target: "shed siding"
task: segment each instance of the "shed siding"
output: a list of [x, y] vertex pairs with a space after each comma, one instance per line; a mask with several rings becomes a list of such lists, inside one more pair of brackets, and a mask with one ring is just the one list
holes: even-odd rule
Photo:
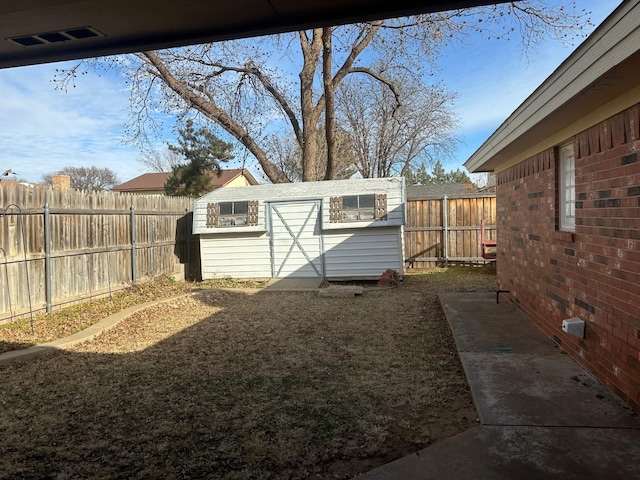
[[398, 228], [380, 228], [364, 230], [343, 230], [326, 233], [324, 238], [326, 277], [379, 276], [386, 270], [390, 268], [402, 271], [401, 235]]
[[201, 244], [202, 274], [204, 280], [223, 277], [242, 278], [268, 278], [272, 277], [269, 246], [269, 240], [266, 234], [223, 234], [202, 236], [200, 240]]

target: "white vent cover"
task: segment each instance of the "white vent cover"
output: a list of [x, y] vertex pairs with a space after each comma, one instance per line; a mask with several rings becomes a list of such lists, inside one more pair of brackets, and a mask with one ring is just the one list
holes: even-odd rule
[[562, 321], [562, 330], [567, 333], [575, 336], [579, 338], [584, 338], [585, 334], [585, 321], [577, 317], [571, 317], [573, 318], [566, 319]]

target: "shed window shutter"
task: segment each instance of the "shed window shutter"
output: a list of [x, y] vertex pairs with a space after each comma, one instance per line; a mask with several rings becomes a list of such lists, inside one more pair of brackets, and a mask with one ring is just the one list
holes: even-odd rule
[[258, 205], [258, 201], [248, 201], [247, 226], [254, 226], [258, 225], [258, 212], [259, 208]]
[[216, 203], [207, 203], [206, 228], [215, 228], [218, 223], [219, 209], [219, 205]]
[[343, 204], [342, 197], [330, 197], [330, 223], [337, 223], [342, 221], [342, 212]]
[[387, 220], [387, 194], [376, 194], [375, 199], [375, 210], [374, 215], [376, 220]]

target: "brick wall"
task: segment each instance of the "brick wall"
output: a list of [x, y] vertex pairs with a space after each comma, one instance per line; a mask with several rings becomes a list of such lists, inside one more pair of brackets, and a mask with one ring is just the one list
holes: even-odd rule
[[[576, 163], [576, 229], [574, 234], [558, 231], [556, 148], [544, 151], [498, 174], [497, 178], [498, 280], [501, 289], [511, 290], [511, 297], [518, 307], [569, 354], [636, 410], [640, 410], [640, 106], [637, 105], [567, 140], [573, 140]], [[580, 339], [564, 333], [561, 328], [562, 320], [570, 317], [579, 317], [587, 322], [585, 339]]]

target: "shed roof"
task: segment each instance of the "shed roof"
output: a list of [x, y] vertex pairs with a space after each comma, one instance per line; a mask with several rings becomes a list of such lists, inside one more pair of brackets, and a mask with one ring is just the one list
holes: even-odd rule
[[[172, 173], [168, 172], [163, 172], [159, 173], [146, 173], [125, 182], [112, 188], [113, 191], [121, 192], [164, 191], [164, 185]], [[248, 181], [254, 185], [258, 183], [252, 175], [245, 169], [227, 169], [221, 171], [219, 176], [211, 171], [211, 185], [215, 188], [223, 187], [239, 176], [244, 174]]]
[[[268, 223], [266, 218], [267, 204], [315, 202], [319, 201], [326, 202], [320, 209], [323, 230], [336, 230], [387, 227], [401, 227], [404, 223], [405, 186], [403, 177], [353, 179], [294, 183], [264, 184], [253, 186], [218, 188], [195, 200], [193, 207], [193, 234], [215, 234], [264, 232]], [[372, 194], [385, 194], [387, 203], [387, 215], [384, 221], [372, 220], [345, 223], [339, 222], [331, 222], [331, 201], [333, 197], [339, 197]], [[240, 202], [255, 201], [259, 204], [258, 224], [226, 227], [222, 229], [213, 229], [206, 225], [211, 203]]]
[[380, 193], [384, 191], [393, 190], [398, 192], [398, 197], [404, 197], [404, 178], [399, 177], [356, 179], [293, 183], [264, 184], [247, 187], [231, 187], [213, 190], [196, 200], [196, 204], [206, 204], [207, 202], [224, 201], [255, 200], [304, 199], [346, 195]]
[[629, 0], [623, 2], [501, 125], [463, 165], [471, 172], [500, 171], [550, 147], [556, 146], [582, 131], [610, 117], [613, 111], [620, 111], [639, 102], [640, 94], [640, 0]]

